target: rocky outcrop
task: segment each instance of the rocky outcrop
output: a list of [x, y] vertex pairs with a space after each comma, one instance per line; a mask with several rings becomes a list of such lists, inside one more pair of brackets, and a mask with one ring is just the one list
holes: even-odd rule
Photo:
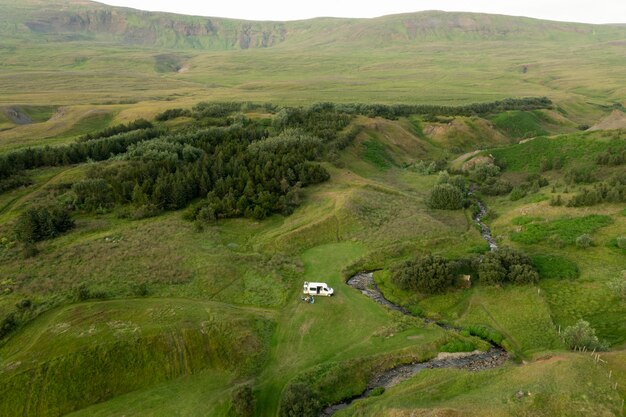
[[[94, 10], [58, 11], [42, 10], [36, 14], [35, 18], [26, 21], [25, 25], [34, 33], [57, 35], [78, 34], [97, 38], [118, 40], [126, 44], [153, 46], [178, 47], [208, 49], [214, 48], [225, 49], [242, 49], [271, 47], [285, 40], [287, 31], [284, 23], [275, 22], [255, 22], [213, 18], [177, 16], [168, 14], [137, 11], [130, 11], [126, 9], [103, 8]], [[134, 22], [141, 22], [140, 26]]]

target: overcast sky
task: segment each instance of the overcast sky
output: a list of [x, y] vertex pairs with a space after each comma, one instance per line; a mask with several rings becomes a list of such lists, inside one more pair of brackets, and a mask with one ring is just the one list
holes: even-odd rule
[[626, 23], [626, 0], [377, 0], [308, 0], [302, 1], [292, 0], [157, 0], [102, 0], [101, 2], [112, 5], [131, 7], [144, 10], [160, 11], [216, 17], [225, 17], [256, 20], [293, 20], [324, 16], [343, 17], [373, 17], [391, 14], [429, 10], [462, 11], [480, 12], [532, 17], [552, 20], [594, 23]]

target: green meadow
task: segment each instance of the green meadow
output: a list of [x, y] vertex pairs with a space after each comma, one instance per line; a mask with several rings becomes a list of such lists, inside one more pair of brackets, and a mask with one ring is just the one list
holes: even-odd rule
[[[622, 113], [626, 98], [622, 25], [597, 26], [488, 15], [429, 12], [362, 20], [326, 18], [295, 22], [251, 22], [139, 12], [72, 0], [1, 2], [0, 63], [0, 156], [29, 165], [0, 177], [0, 416], [282, 416], [291, 388], [305, 385], [320, 407], [359, 396], [373, 377], [399, 365], [427, 361], [449, 350], [488, 349], [485, 339], [497, 340], [511, 357], [504, 366], [488, 370], [428, 369], [379, 394], [354, 401], [336, 416], [622, 416], [625, 411], [626, 302], [616, 286], [626, 271], [624, 161], [615, 156], [626, 149]], [[475, 221], [474, 198], [487, 206], [485, 221], [498, 245], [523, 252], [538, 278], [527, 284], [481, 282], [479, 264], [490, 249]], [[461, 286], [458, 275], [443, 292], [429, 294], [401, 288], [394, 276], [400, 263], [429, 253], [463, 265], [472, 282]], [[211, 159], [202, 190], [178, 204], [152, 206], [145, 201], [156, 198], [154, 175], [193, 175], [202, 161], [237, 149], [241, 160]], [[104, 154], [60, 153], [81, 142], [86, 148], [127, 136], [99, 137], [104, 130], [142, 118], [150, 121], [160, 134]], [[65, 206], [74, 227], [40, 240], [23, 241], [20, 226], [32, 209]], [[438, 183], [458, 180], [474, 187], [457, 210], [433, 209], [429, 197]], [[355, 272], [374, 271], [374, 280], [386, 299], [412, 312], [409, 316], [386, 308], [345, 284]], [[590, 323], [603, 347], [601, 354], [569, 350], [564, 331], [582, 319]], [[490, 111], [476, 110], [493, 100], [547, 96], [552, 104]], [[475, 105], [470, 112], [458, 113], [458, 107], [389, 116], [384, 105]], [[317, 297], [312, 305], [301, 300], [303, 281], [325, 282], [336, 291], [333, 297]], [[117, 197], [79, 206], [78, 184], [99, 186]], [[274, 148], [276, 159], [252, 166], [254, 144]], [[479, 177], [481, 165], [497, 165], [496, 193]], [[569, 204], [575, 196], [595, 188], [603, 195], [587, 205]], [[272, 210], [255, 212], [273, 193], [281, 194]], [[137, 183], [124, 181], [145, 167], [145, 177]], [[287, 153], [293, 145], [309, 158], [297, 166], [298, 152]], [[264, 180], [248, 186], [243, 171]], [[167, 109], [182, 109], [168, 120]], [[242, 401], [254, 410], [240, 413]]]

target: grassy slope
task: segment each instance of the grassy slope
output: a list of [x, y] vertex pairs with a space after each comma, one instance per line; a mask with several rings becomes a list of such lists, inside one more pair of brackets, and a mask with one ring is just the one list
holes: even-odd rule
[[[458, 257], [484, 244], [465, 214], [430, 211], [422, 202], [437, 176], [425, 176], [395, 167], [410, 152], [416, 159], [439, 150], [420, 138], [401, 133], [406, 125], [364, 120], [366, 127], [358, 141], [343, 154], [344, 169], [330, 168], [333, 180], [306, 191], [305, 204], [288, 218], [277, 216], [259, 223], [248, 220], [227, 220], [201, 233], [194, 233], [177, 212], [141, 221], [120, 220], [111, 215], [79, 219], [78, 230], [44, 245], [42, 254], [28, 260], [15, 259], [2, 265], [2, 271], [13, 278], [14, 293], [1, 299], [0, 308], [9, 308], [23, 296], [44, 299], [55, 293], [59, 303], [70, 300], [79, 281], [114, 298], [132, 296], [135, 283], [146, 283], [151, 298], [168, 301], [173, 306], [206, 305], [209, 301], [268, 308], [278, 325], [269, 346], [268, 360], [262, 369], [244, 378], [253, 378], [261, 415], [274, 415], [282, 388], [290, 380], [311, 371], [321, 363], [343, 363], [354, 358], [427, 351], [444, 335], [440, 331], [407, 324], [343, 284], [340, 270], [363, 255], [380, 252], [397, 259], [399, 247], [404, 255], [427, 250]], [[598, 262], [614, 259], [600, 244], [597, 249], [602, 256], [590, 264], [574, 255], [582, 270], [581, 287], [567, 286], [571, 289], [599, 289], [578, 298], [564, 295], [562, 283], [544, 280], [538, 293], [536, 287], [495, 289], [482, 288], [419, 300], [419, 309], [463, 324], [484, 323], [504, 333], [514, 352], [530, 359], [540, 352], [561, 347], [556, 334], [557, 324], [566, 325], [577, 317], [568, 314], [569, 304], [594, 324], [602, 337], [625, 335], [614, 315], [622, 314], [618, 304], [607, 303], [603, 285], [590, 275], [599, 272]], [[222, 370], [206, 365], [193, 370], [193, 374], [172, 380], [175, 375], [132, 387], [134, 391], [86, 409], [80, 413], [103, 415], [124, 415], [132, 404], [134, 415], [166, 415], [174, 409], [179, 415], [226, 414], [233, 385], [241, 382], [239, 368]], [[494, 198], [488, 204], [503, 213], [492, 226], [499, 236], [512, 218], [535, 207], [548, 217], [544, 206], [522, 200], [514, 204]], [[302, 304], [296, 297], [303, 279], [325, 280], [337, 289], [338, 297], [318, 300], [315, 305]], [[4, 210], [5, 221], [36, 200], [42, 183], [65, 180], [53, 170], [44, 170], [34, 189], [28, 189]], [[369, 140], [378, 140], [394, 163], [383, 167], [373, 159], [362, 158], [369, 150], [361, 144]], [[108, 324], [107, 314], [98, 313], [83, 324], [87, 329]], [[537, 363], [530, 384], [537, 384], [538, 378], [552, 378], [550, 371]], [[525, 373], [513, 366], [501, 371], [502, 378]], [[447, 406], [445, 394], [426, 407]], [[602, 239], [612, 239], [617, 230], [600, 230]], [[19, 338], [33, 340], [34, 331], [27, 327]], [[525, 409], [553, 410], [533, 403], [520, 406]], [[479, 377], [460, 373], [473, 387]], [[490, 389], [508, 397], [502, 386], [494, 383]], [[567, 372], [579, 372], [576, 364], [567, 360]], [[66, 172], [69, 177], [83, 174], [80, 167]], [[33, 322], [33, 328], [47, 327], [43, 318]], [[99, 309], [117, 301], [89, 303]], [[605, 273], [606, 280], [621, 266], [615, 265]], [[159, 334], [169, 328], [161, 323], [153, 329]], [[4, 367], [16, 362], [2, 355]], [[477, 390], [473, 402], [478, 403], [484, 391]], [[176, 301], [181, 297], [193, 297], [200, 301]], [[117, 253], [134, 253], [133, 257], [120, 257]], [[75, 311], [81, 304], [58, 311]], [[215, 384], [218, 377], [232, 383]], [[568, 387], [566, 397], [578, 395]], [[594, 390], [590, 402], [599, 401]], [[182, 392], [179, 402], [170, 399]], [[100, 343], [87, 349], [102, 349]], [[599, 301], [587, 304], [590, 296]], [[140, 303], [153, 303], [150, 297]], [[193, 360], [203, 362], [192, 352]], [[8, 352], [13, 343], [2, 348]]]
[[[34, 33], [23, 22], [51, 19], [58, 13], [55, 4], [31, 2], [10, 5], [0, 25], [8, 35], [0, 51], [0, 83], [3, 93], [0, 104], [32, 104], [55, 103], [60, 105], [120, 103], [128, 108], [139, 107], [145, 114], [170, 106], [169, 99], [185, 106], [202, 99], [233, 99], [297, 103], [316, 101], [361, 101], [447, 103], [482, 101], [521, 95], [546, 95], [560, 102], [578, 122], [595, 123], [603, 111], [594, 104], [624, 100], [624, 58], [618, 42], [624, 36], [622, 27], [571, 24], [498, 16], [432, 12], [368, 19], [320, 19], [282, 24], [266, 24], [212, 19], [214, 41], [200, 40], [172, 33], [170, 21], [178, 21], [183, 28], [193, 28], [207, 19], [171, 15], [143, 14], [119, 9], [113, 14], [127, 20], [126, 30], [136, 27], [136, 41], [108, 35], [118, 29], [98, 26], [73, 33], [83, 37], [60, 43], [54, 34]], [[285, 39], [268, 48], [240, 50], [239, 37], [245, 25], [252, 26], [253, 33], [282, 29]], [[175, 57], [175, 67], [185, 68], [184, 72], [164, 72], [160, 63], [163, 56]], [[56, 47], [41, 46], [42, 39], [53, 42]]]
[[[0, 48], [0, 106], [53, 104], [62, 108], [46, 122], [47, 112], [38, 112], [35, 124], [17, 127], [0, 117], [0, 143], [2, 150], [28, 145], [63, 143], [86, 131], [147, 116], [175, 106], [188, 107], [203, 99], [246, 100], [308, 104], [312, 101], [411, 102], [455, 104], [526, 95], [547, 95], [561, 105], [565, 122], [555, 114], [503, 115], [505, 138], [486, 121], [458, 119], [439, 136], [417, 131], [413, 121], [360, 120], [367, 128], [343, 157], [346, 169], [332, 168], [333, 181], [306, 191], [306, 203], [289, 218], [277, 216], [260, 223], [244, 220], [226, 221], [202, 233], [194, 233], [178, 212], [134, 223], [110, 215], [78, 218], [78, 230], [45, 245], [41, 254], [31, 260], [11, 259], [0, 267], [11, 294], [0, 296], [0, 314], [25, 297], [62, 304], [72, 301], [79, 282], [114, 299], [132, 298], [135, 284], [146, 283], [150, 298], [187, 306], [190, 301], [171, 301], [191, 296], [199, 306], [218, 302], [272, 310], [278, 324], [264, 369], [243, 379], [253, 378], [261, 415], [274, 415], [281, 389], [289, 379], [312, 370], [319, 361], [343, 363], [355, 357], [428, 350], [441, 333], [411, 325], [408, 329], [395, 316], [341, 285], [339, 270], [362, 255], [383, 254], [391, 260], [418, 252], [435, 252], [457, 257], [485, 246], [466, 214], [429, 211], [422, 200], [436, 179], [399, 169], [398, 165], [418, 158], [443, 156], [451, 146], [471, 150], [473, 138], [484, 138], [483, 145], [502, 144], [540, 129], [550, 132], [571, 130], [576, 124], [593, 124], [609, 111], [600, 105], [625, 101], [624, 57], [616, 40], [623, 39], [623, 28], [555, 24], [527, 19], [449, 14], [399, 16], [363, 21], [317, 20], [297, 23], [286, 41], [270, 49], [237, 50], [223, 39], [199, 49], [169, 50], [189, 46], [170, 34], [160, 33], [161, 44], [122, 44], [118, 39], [85, 37], [59, 43], [56, 36], [34, 35], [15, 23], [24, 20], [30, 3], [23, 3], [20, 18], [8, 23], [9, 14], [0, 15], [0, 31], [9, 31]], [[542, 244], [523, 248], [533, 253], [553, 253], [577, 261], [582, 276], [572, 283], [546, 279], [538, 288], [479, 289], [416, 301], [418, 310], [462, 323], [487, 323], [505, 334], [516, 353], [528, 358], [560, 345], [554, 330], [581, 317], [590, 320], [601, 336], [616, 344], [624, 343], [624, 307], [608, 294], [605, 282], [626, 267], [606, 244], [625, 229], [623, 217], [594, 235], [600, 244], [587, 252], [553, 248]], [[422, 402], [403, 403], [405, 396], [367, 400], [375, 407], [406, 407], [454, 407], [469, 415], [485, 405], [485, 396], [502, 400], [488, 402], [494, 414], [552, 413], [570, 410], [567, 400], [580, 407], [597, 406], [609, 411], [614, 397], [604, 392], [602, 377], [590, 372], [583, 376], [598, 388], [583, 388], [562, 382], [559, 377], [576, 379], [587, 365], [568, 355], [566, 361], [532, 363], [531, 368], [512, 366], [495, 372], [496, 376], [447, 371], [441, 385], [430, 371], [422, 376], [435, 395]], [[233, 386], [241, 382], [240, 369], [207, 369], [206, 361], [190, 375], [170, 374], [126, 388], [134, 391], [81, 411], [80, 415], [226, 415]], [[82, 166], [61, 173], [57, 168], [35, 172], [36, 186], [0, 195], [0, 216], [4, 225], [44, 194], [45, 185], [81, 176]], [[507, 243], [512, 218], [531, 213], [553, 219], [562, 214], [529, 196], [515, 203], [493, 197], [487, 204], [502, 215], [491, 223], [495, 233]], [[340, 291], [341, 298], [303, 305], [295, 298], [303, 279], [321, 274]], [[543, 148], [511, 152], [511, 171], [537, 170], [541, 155], [561, 155], [543, 139], [527, 142]], [[545, 394], [532, 401], [512, 404], [509, 377]], [[572, 158], [585, 155], [597, 136], [571, 139]], [[622, 207], [602, 207], [591, 211], [615, 217]], [[105, 311], [88, 320], [104, 327]], [[15, 365], [2, 353], [0, 359], [2, 370]], [[106, 344], [95, 343], [85, 349], [107, 352]], [[449, 23], [445, 30], [432, 26], [432, 18]], [[425, 388], [408, 383], [411, 398]], [[162, 72], [170, 65], [185, 67], [184, 72]], [[347, 319], [358, 325], [337, 334]], [[26, 327], [22, 337], [31, 341], [35, 332]], [[567, 215], [588, 214], [588, 209], [572, 209]], [[560, 397], [549, 383], [552, 379], [564, 393]], [[174, 61], [162, 63], [162, 54], [173, 54]], [[205, 314], [184, 306], [191, 317]], [[158, 325], [154, 338], [169, 327]], [[45, 37], [56, 47], [40, 46]], [[201, 362], [202, 355], [193, 352], [190, 357]], [[128, 358], [142, 351], [131, 349]], [[612, 360], [619, 365], [620, 351]]]
[[[193, 374], [205, 369], [237, 375], [245, 375], [258, 368], [266, 353], [265, 347], [272, 328], [266, 312], [241, 310], [225, 305], [174, 299], [143, 299], [78, 304], [53, 311], [45, 315], [13, 338], [0, 351], [3, 361], [1, 390], [3, 398], [1, 409], [2, 415], [33, 414], [51, 416], [61, 415], [100, 401], [177, 377]], [[83, 378], [88, 375], [98, 384], [85, 384]]]
[[[621, 400], [612, 387], [605, 368], [594, 366], [590, 357], [568, 353], [556, 353], [522, 366], [509, 366], [489, 371], [471, 373], [448, 369], [426, 370], [409, 380], [389, 390], [379, 397], [373, 397], [359, 402], [346, 410], [339, 412], [338, 416], [417, 416], [440, 415], [469, 416], [517, 416], [521, 415], [544, 416], [566, 415], [571, 416], [596, 415], [611, 416], [620, 414]], [[515, 396], [518, 390], [525, 393], [520, 399]]]

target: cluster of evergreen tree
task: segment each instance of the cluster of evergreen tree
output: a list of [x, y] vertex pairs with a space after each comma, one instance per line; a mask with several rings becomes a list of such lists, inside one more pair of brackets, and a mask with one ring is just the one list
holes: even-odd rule
[[72, 187], [74, 206], [84, 210], [105, 210], [119, 204], [131, 203], [142, 211], [147, 206], [165, 210], [183, 208], [196, 198], [207, 198], [194, 205], [191, 217], [206, 220], [228, 217], [244, 216], [262, 218], [274, 212], [290, 213], [299, 203], [299, 188], [327, 180], [330, 176], [321, 166], [313, 161], [321, 156], [325, 149], [321, 140], [297, 131], [287, 130], [277, 137], [266, 138], [268, 132], [262, 127], [252, 125], [246, 126], [215, 127], [194, 132], [174, 134], [130, 146], [125, 154], [118, 156], [118, 161], [92, 167], [86, 180], [77, 183]]
[[284, 108], [277, 112], [273, 120], [273, 127], [278, 130], [289, 128], [297, 128], [305, 131], [326, 141], [330, 141], [336, 138], [337, 133], [346, 127], [350, 122], [352, 118], [351, 112], [342, 106], [336, 105], [332, 103], [318, 103], [307, 107], [300, 107], [296, 108], [292, 107]]
[[585, 188], [579, 193], [575, 195], [568, 201], [567, 206], [572, 207], [578, 207], [591, 206], [605, 202], [612, 203], [621, 203], [626, 202], [626, 173], [622, 173], [613, 176], [612, 178], [605, 182], [595, 184], [590, 188]]
[[105, 138], [124, 133], [136, 130], [144, 129], [148, 129], [154, 127], [152, 123], [144, 119], [140, 119], [133, 121], [126, 124], [121, 124], [106, 128], [100, 131], [91, 133], [82, 136], [77, 140], [80, 142], [85, 142], [91, 140]]
[[13, 189], [24, 186], [28, 186], [33, 183], [32, 179], [23, 174], [16, 174], [0, 180], [0, 193]]
[[280, 108], [268, 103], [260, 104], [233, 102], [200, 103], [191, 110], [185, 109], [170, 109], [156, 116], [156, 120], [164, 121], [183, 116], [192, 117], [198, 120], [203, 119], [221, 119], [234, 113], [260, 108], [270, 113], [275, 113], [278, 117], [274, 120], [286, 127], [298, 127], [323, 138], [325, 132], [333, 131], [325, 128], [329, 124], [341, 123], [341, 120], [350, 115], [363, 115], [369, 117], [383, 117], [389, 119], [395, 119], [417, 114], [428, 116], [463, 116], [482, 115], [513, 110], [532, 110], [552, 108], [552, 102], [546, 97], [527, 97], [525, 98], [511, 98], [498, 101], [455, 106], [408, 104], [401, 104], [391, 105], [372, 103], [350, 103], [346, 104], [324, 103], [317, 103], [307, 107], [286, 107]]
[[619, 146], [615, 146], [600, 154], [596, 158], [596, 163], [599, 165], [617, 166], [622, 165], [626, 163], [626, 142], [622, 141], [621, 147]]
[[74, 227], [74, 222], [71, 217], [69, 212], [65, 207], [56, 206], [42, 206], [30, 208], [25, 211], [19, 216], [14, 228], [16, 238], [20, 241], [28, 244], [47, 239], [53, 238]]
[[552, 101], [546, 97], [528, 97], [526, 98], [512, 98], [498, 101], [483, 103], [477, 103], [460, 106], [426, 105], [421, 105], [401, 104], [395, 105], [373, 104], [349, 104], [335, 105], [337, 109], [347, 113], [364, 115], [370, 117], [383, 117], [389, 119], [395, 119], [399, 117], [405, 117], [416, 114], [434, 116], [463, 116], [482, 115], [513, 110], [532, 110], [552, 108]]
[[155, 138], [161, 135], [162, 131], [156, 128], [148, 128], [119, 134], [106, 138], [75, 143], [68, 145], [53, 147], [48, 146], [22, 149], [0, 155], [0, 180], [8, 178], [25, 170], [42, 167], [68, 165], [85, 162], [89, 160], [98, 161], [108, 160], [112, 155], [124, 153], [130, 145]]

